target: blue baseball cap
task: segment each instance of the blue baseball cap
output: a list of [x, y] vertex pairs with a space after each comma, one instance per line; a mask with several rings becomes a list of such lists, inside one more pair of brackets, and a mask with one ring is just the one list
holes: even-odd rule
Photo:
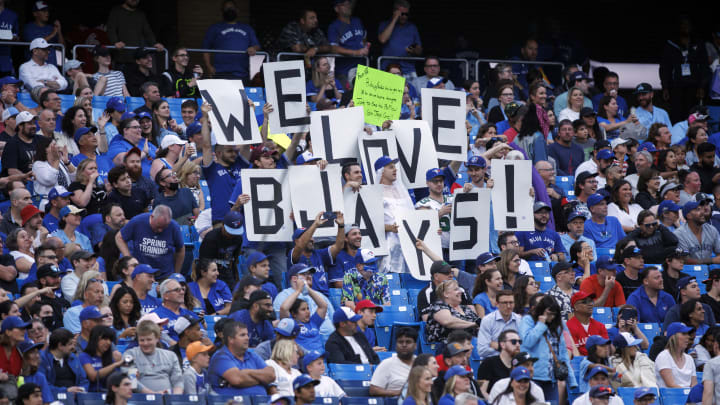
[[342, 322], [356, 322], [362, 318], [362, 315], [356, 314], [348, 307], [343, 306], [338, 310], [335, 311], [333, 315], [333, 324], [337, 325]]
[[677, 333], [688, 333], [694, 330], [695, 329], [691, 327], [682, 322], [672, 322], [668, 327], [666, 331], [666, 336], [668, 339], [672, 336]]
[[471, 156], [465, 164], [467, 168], [468, 167], [474, 166], [476, 167], [485, 168], [487, 164], [485, 159], [481, 156]]
[[294, 379], [293, 382], [293, 389], [296, 390], [311, 384], [314, 386], [320, 385], [320, 381], [316, 380], [312, 378], [308, 375], [306, 374], [302, 374]]
[[589, 391], [589, 397], [592, 398], [606, 398], [612, 396], [613, 394], [612, 388], [608, 386], [602, 385], [597, 385], [592, 387]]
[[689, 201], [682, 207], [682, 211], [683, 215], [686, 219], [688, 218], [688, 214], [695, 209], [697, 209], [700, 205], [700, 203], [696, 201]]
[[107, 101], [106, 106], [107, 109], [111, 109], [115, 111], [122, 112], [124, 113], [126, 110], [126, 106], [122, 97], [112, 97]]
[[480, 264], [484, 265], [489, 263], [492, 262], [499, 261], [500, 257], [495, 255], [490, 252], [486, 252], [481, 254], [476, 258], [476, 265], [480, 265]]
[[605, 345], [610, 343], [610, 339], [603, 338], [602, 336], [596, 335], [590, 335], [586, 340], [585, 346], [588, 350], [592, 347], [596, 346], [597, 345]]
[[321, 358], [325, 358], [328, 354], [325, 352], [315, 351], [306, 352], [302, 359], [302, 370], [307, 370], [307, 366], [314, 361]]
[[567, 220], [568, 223], [572, 222], [574, 219], [578, 218], [582, 218], [583, 220], [587, 220], [587, 219], [586, 215], [582, 212], [578, 211], [574, 211], [570, 213]]
[[179, 283], [185, 283], [187, 282], [185, 277], [182, 274], [178, 273], [173, 273], [168, 276], [168, 279], [171, 279], [176, 281]]
[[79, 142], [80, 138], [86, 134], [89, 133], [96, 133], [98, 129], [95, 127], [82, 127], [78, 129], [77, 129], [74, 134], [74, 139], [76, 143]]
[[430, 181], [432, 179], [436, 177], [444, 177], [444, 174], [441, 169], [437, 168], [429, 169], [426, 173], [426, 181]]
[[259, 251], [254, 251], [247, 257], [248, 266], [252, 266], [264, 260], [268, 259], [268, 256]]
[[376, 160], [374, 164], [374, 167], [375, 171], [376, 171], [392, 163], [396, 163], [400, 160], [398, 159], [392, 159], [388, 156], [382, 156]]
[[133, 279], [140, 274], [145, 273], [149, 274], [153, 274], [157, 272], [158, 270], [146, 264], [138, 264], [133, 271], [131, 275], [132, 280]]
[[93, 305], [94, 306], [89, 306], [83, 309], [80, 313], [79, 318], [81, 322], [88, 320], [94, 320], [101, 319], [107, 317], [107, 315], [103, 315], [99, 310], [98, 307]]
[[520, 366], [513, 369], [510, 375], [510, 376], [514, 381], [529, 380], [531, 379], [531, 375], [528, 369], [524, 367]]
[[676, 284], [676, 288], [679, 290], [683, 289], [693, 282], [697, 282], [697, 281], [696, 277], [692, 276], [686, 276], [679, 279]]
[[121, 119], [122, 120], [133, 118], [136, 118], [136, 113], [135, 113], [132, 111], [127, 111], [122, 114]]
[[31, 323], [23, 321], [20, 317], [16, 316], [9, 316], [3, 320], [0, 329], [0, 333], [4, 332], [11, 329], [28, 329], [31, 325]]
[[597, 366], [592, 368], [587, 371], [585, 376], [584, 379], [586, 382], [588, 381], [594, 376], [600, 373], [604, 373], [607, 377], [609, 375], [607, 369], [601, 366]]
[[293, 241], [294, 241], [302, 236], [301, 235], [308, 229], [306, 228], [298, 228], [293, 232], [293, 236], [292, 237]]
[[44, 343], [35, 343], [29, 340], [24, 340], [26, 341], [21, 342], [18, 344], [18, 348], [23, 355], [30, 351], [31, 350], [38, 348], [42, 348], [44, 345]]
[[638, 147], [638, 151], [656, 152], [657, 150], [655, 146], [652, 142], [644, 142]]
[[10, 107], [6, 109], [5, 109], [2, 114], [2, 121], [4, 122], [10, 118], [13, 117], [17, 116], [19, 114], [19, 110], [18, 110], [14, 107]]
[[426, 85], [426, 88], [433, 88], [439, 84], [447, 82], [447, 79], [443, 77], [434, 77], [436, 78], [429, 79]]
[[628, 332], [621, 332], [616, 335], [613, 340], [613, 344], [617, 349], [621, 349], [627, 347], [636, 346], [640, 345], [644, 340], [636, 338]]
[[288, 337], [297, 336], [299, 333], [301, 328], [299, 324], [295, 322], [295, 320], [291, 318], [282, 318], [278, 323], [276, 327], [274, 327], [275, 332], [283, 336]]
[[194, 135], [201, 132], [202, 128], [202, 127], [201, 123], [200, 123], [196, 121], [193, 122], [187, 126], [185, 133], [186, 138], [189, 138]]
[[596, 155], [596, 159], [601, 160], [605, 160], [614, 159], [615, 157], [614, 153], [611, 150], [607, 149], [601, 149]]
[[152, 118], [151, 114], [146, 111], [141, 111], [135, 115], [135, 119], [139, 121], [146, 118], [148, 119], [152, 119]]
[[587, 207], [589, 208], [601, 202], [606, 200], [607, 197], [603, 196], [602, 194], [596, 193], [588, 197], [587, 202]]
[[6, 85], [10, 84], [13, 85], [18, 85], [22, 86], [24, 82], [20, 80], [13, 76], [5, 76], [7, 77], [0, 78], [0, 87]]
[[307, 151], [298, 156], [296, 159], [296, 165], [303, 165], [306, 163], [321, 160], [322, 158], [318, 156], [314, 156], [311, 152]]
[[638, 399], [642, 399], [650, 395], [654, 397], [658, 396], [657, 395], [654, 388], [648, 387], [641, 387], [636, 389], [633, 395], [633, 398], [637, 400]]
[[55, 186], [49, 191], [48, 196], [48, 200], [51, 201], [59, 197], [68, 197], [73, 194], [65, 189], [65, 187], [61, 186]]
[[681, 209], [681, 207], [670, 200], [664, 200], [659, 204], [657, 212], [658, 213], [658, 217], [660, 217], [666, 212], [679, 212]]
[[291, 277], [296, 275], [313, 271], [313, 272], [317, 270], [315, 267], [308, 266], [307, 264], [302, 263], [298, 263], [293, 265], [292, 265], [288, 271], [288, 276]]
[[225, 216], [223, 220], [224, 230], [228, 233], [232, 235], [238, 236], [244, 234], [244, 217], [240, 212], [231, 210]]
[[616, 271], [618, 266], [613, 262], [611, 257], [609, 256], [599, 256], [596, 262], [596, 268], [599, 269], [604, 269]]
[[464, 366], [458, 365], [456, 365], [451, 367], [445, 372], [444, 376], [444, 380], [447, 381], [451, 378], [455, 376], [466, 376], [473, 373], [472, 372], [472, 371], [467, 370]]

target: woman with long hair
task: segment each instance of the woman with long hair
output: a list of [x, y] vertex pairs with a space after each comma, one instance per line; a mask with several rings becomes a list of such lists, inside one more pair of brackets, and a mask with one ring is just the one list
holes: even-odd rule
[[584, 105], [584, 93], [580, 88], [576, 87], [572, 87], [567, 92], [568, 96], [568, 100], [567, 107], [560, 112], [558, 118], [558, 122], [566, 119], [573, 122], [580, 119], [580, 112]]
[[433, 378], [428, 367], [422, 366], [416, 366], [411, 369], [408, 378], [408, 385], [407, 396], [401, 405], [431, 405], [430, 395], [433, 384]]
[[133, 394], [132, 382], [126, 373], [113, 373], [107, 380], [107, 392], [105, 400], [105, 403], [109, 405], [127, 405]]
[[493, 138], [501, 138], [505, 139], [507, 138], [503, 135], [498, 136], [497, 132], [497, 128], [495, 124], [487, 123], [480, 126], [474, 139], [474, 142], [471, 148], [472, 155], [482, 156], [487, 150], [486, 146], [488, 141], [489, 141]]
[[278, 394], [292, 396], [293, 392], [292, 381], [297, 377], [301, 375], [300, 371], [297, 369], [299, 356], [299, 349], [294, 340], [282, 339], [278, 339], [273, 347], [271, 357], [266, 363], [275, 370], [275, 374], [276, 378], [275, 382]]
[[140, 302], [134, 290], [129, 287], [120, 285], [114, 292], [110, 301], [109, 307], [112, 312], [113, 318], [113, 323], [112, 327], [117, 331], [119, 338], [132, 338], [135, 336], [137, 323], [142, 315]]
[[157, 142], [159, 147], [162, 143], [162, 140], [166, 135], [173, 134], [177, 135], [181, 130], [178, 126], [175, 120], [171, 117], [169, 105], [166, 100], [161, 99], [161, 100], [154, 102], [151, 107], [152, 111], [153, 129], [153, 139]]
[[503, 280], [502, 275], [498, 269], [491, 269], [483, 273], [476, 277], [473, 293], [474, 298], [473, 302], [476, 312], [480, 318], [484, 318], [485, 315], [498, 309], [496, 299], [497, 292], [503, 289]]
[[112, 296], [117, 289], [121, 287], [132, 288], [132, 274], [135, 268], [140, 262], [132, 256], [123, 256], [117, 260], [109, 273], [108, 281], [119, 281], [113, 288], [111, 295]]
[[539, 288], [533, 276], [529, 275], [519, 275], [513, 287], [513, 293], [515, 305], [514, 312], [520, 315], [524, 315], [528, 313], [529, 309], [529, 299], [538, 292]]
[[640, 350], [640, 346], [644, 341], [637, 338], [628, 332], [621, 332], [614, 337], [613, 344], [615, 348], [615, 355], [611, 360], [616, 372], [621, 376], [620, 385], [624, 387], [657, 387], [657, 381], [655, 373], [655, 364], [647, 355]]
[[[121, 255], [121, 253], [115, 242], [115, 237], [119, 230], [109, 230], [103, 237], [97, 247], [98, 251], [98, 256], [104, 260], [106, 269], [114, 269], [114, 267]], [[107, 280], [110, 281], [119, 281], [117, 280]]]
[[30, 323], [26, 323], [18, 316], [8, 316], [1, 322], [2, 328], [2, 332], [0, 332], [0, 365], [3, 371], [10, 376], [16, 377], [19, 376], [23, 365], [23, 358], [19, 348], [20, 343], [24, 341], [27, 329], [31, 326]]
[[668, 327], [666, 331], [667, 342], [664, 350], [658, 354], [655, 360], [655, 370], [657, 383], [660, 388], [689, 388], [695, 386], [697, 382], [696, 372], [694, 362], [691, 356], [686, 353], [688, 347], [690, 342], [690, 333], [694, 329], [681, 322], [673, 322]]
[[457, 281], [453, 280], [448, 280], [441, 283], [435, 290], [437, 301], [431, 304], [423, 310], [423, 315], [428, 314], [425, 331], [429, 342], [445, 342], [450, 332], [459, 329], [477, 329], [479, 317], [475, 312], [472, 306], [462, 304], [462, 296], [463, 292], [459, 287]]
[[608, 206], [608, 216], [613, 216], [617, 218], [626, 233], [632, 232], [637, 226], [637, 219], [638, 215], [643, 209], [640, 205], [632, 202], [633, 197], [631, 184], [625, 180], [617, 180], [613, 186], [611, 196], [612, 201]]
[[697, 345], [694, 347], [697, 354], [695, 358], [695, 363], [697, 371], [701, 371], [704, 369], [704, 365], [718, 354], [714, 349], [715, 337], [718, 332], [720, 332], [720, 327], [716, 326], [712, 326], [707, 329], [700, 339]]
[[472, 371], [468, 370], [463, 366], [459, 365], [456, 365], [451, 367], [445, 372], [444, 377], [445, 382], [441, 397], [439, 398], [438, 405], [454, 405], [457, 396], [463, 393], [471, 393], [471, 385]]
[[91, 159], [85, 159], [79, 163], [76, 172], [75, 180], [67, 188], [69, 192], [73, 193], [70, 197], [72, 204], [79, 208], [87, 209], [84, 215], [99, 214], [106, 200], [107, 194], [106, 187], [99, 175], [97, 162]]
[[563, 330], [561, 313], [559, 305], [554, 297], [547, 295], [539, 299], [538, 304], [531, 310], [530, 315], [522, 317], [519, 333], [522, 339], [521, 350], [526, 351], [534, 358], [538, 358], [539, 364], [548, 365], [544, 367], [539, 367], [534, 371], [533, 381], [543, 389], [546, 401], [557, 401], [564, 404], [566, 397], [565, 386], [576, 386], [574, 372], [569, 372], [566, 380], [561, 380], [555, 374], [553, 365], [556, 361], [564, 364], [569, 367], [570, 360], [563, 336]]
[[689, 299], [680, 305], [680, 317], [682, 322], [686, 325], [695, 329], [695, 340], [689, 344], [692, 347], [699, 343], [701, 338], [710, 327], [716, 325], [710, 325], [706, 322], [704, 306], [699, 299]]
[[112, 347], [116, 340], [116, 335], [113, 329], [103, 325], [97, 325], [91, 330], [87, 345], [84, 350], [79, 355], [80, 362], [90, 382], [89, 392], [104, 392], [106, 389], [106, 377], [123, 364], [123, 360], [119, 352], [113, 352]]
[[572, 244], [569, 250], [569, 257], [575, 277], [575, 281], [573, 285], [579, 285], [587, 278], [591, 277], [591, 262], [593, 262], [595, 254], [591, 245], [585, 241], [579, 240]]
[[543, 134], [544, 138], [547, 138], [551, 128], [551, 122], [546, 110], [547, 106], [547, 89], [546, 85], [542, 79], [537, 79], [532, 82], [529, 87], [528, 107], [530, 112], [534, 112], [539, 123], [541, 133]]
[[529, 104], [527, 114], [525, 114], [522, 120], [522, 124], [518, 134], [515, 139], [515, 143], [526, 152], [529, 160], [532, 160], [533, 164], [539, 161], [543, 161], [547, 160], [548, 156], [546, 139], [542, 132], [538, 115], [534, 113], [539, 107], [533, 104]]
[[521, 405], [530, 405], [535, 403], [536, 399], [531, 393], [530, 387], [531, 381], [531, 373], [527, 368], [520, 366], [512, 370], [510, 374], [510, 382], [505, 390], [497, 396], [492, 405], [508, 405], [512, 404]]
[[200, 179], [202, 176], [200, 166], [196, 163], [192, 161], [189, 161], [182, 165], [177, 173], [180, 183], [180, 187], [189, 189], [193, 194], [198, 205], [199, 210], [202, 212], [205, 208], [205, 197], [200, 184]]
[[229, 288], [225, 282], [218, 279], [219, 274], [217, 264], [213, 260], [205, 258], [200, 258], [194, 262], [193, 278], [193, 282], [188, 283], [188, 288], [192, 295], [198, 300], [206, 315], [214, 314], [225, 315], [229, 313], [232, 301], [232, 295]]
[[639, 343], [641, 349], [644, 350], [649, 349], [650, 343], [638, 325], [638, 311], [636, 307], [632, 305], [626, 304], [619, 307], [616, 325], [608, 329], [608, 337], [613, 342], [617, 335], [623, 333], [629, 333], [634, 339], [638, 339], [642, 342]]
[[79, 153], [78, 145], [76, 143], [74, 137], [77, 130], [89, 126], [86, 111], [82, 106], [74, 105], [67, 110], [63, 116], [61, 125], [62, 133], [62, 138], [56, 140], [60, 148], [67, 146], [67, 150], [70, 155], [75, 155]]
[[500, 259], [498, 262], [498, 267], [503, 279], [503, 289], [507, 289], [512, 290], [517, 277], [519, 274], [519, 270], [521, 262], [521, 259], [518, 251], [514, 249], [506, 249], [500, 253]]
[[[592, 335], [587, 337], [585, 345], [588, 355], [580, 361], [580, 376], [584, 377], [591, 368], [598, 367], [604, 367], [607, 371], [608, 375], [612, 376], [615, 372], [615, 368], [611, 366], [610, 359], [610, 340], [598, 335]], [[584, 378], [580, 379], [578, 389], [583, 393], [589, 389], [588, 383]]]
[[507, 120], [508, 118], [505, 113], [505, 107], [510, 103], [514, 101], [514, 82], [511, 80], [499, 80], [497, 84], [497, 90], [499, 105], [492, 107], [488, 113], [488, 122], [494, 124], [501, 121]]
[[[700, 154], [698, 151], [698, 146], [704, 143], [707, 143], [709, 138], [707, 130], [701, 126], [696, 126], [688, 129], [687, 133], [688, 143], [686, 144], [687, 150], [685, 157], [685, 162], [689, 168], [695, 163], [699, 163]], [[720, 159], [716, 154], [714, 157], [714, 167], [720, 167]]]
[[343, 89], [341, 83], [334, 77], [334, 73], [330, 69], [330, 65], [327, 57], [321, 56], [317, 56], [312, 66], [311, 80], [308, 81], [306, 87], [307, 95], [312, 102], [319, 103], [325, 99], [335, 99], [339, 101], [342, 97]]
[[59, 185], [67, 188], [75, 178], [76, 169], [68, 157], [68, 150], [59, 147], [55, 140], [45, 137], [39, 137], [37, 141], [37, 147], [32, 166], [33, 174], [35, 178], [34, 185], [34, 190], [36, 194], [44, 196], [39, 206], [40, 210], [44, 210], [44, 207], [47, 202], [47, 195], [52, 188]]
[[669, 181], [678, 182], [678, 168], [676, 156], [675, 152], [671, 149], [666, 149], [659, 151], [657, 159], [657, 167], [660, 172], [660, 176]]
[[627, 119], [617, 114], [619, 107], [615, 97], [605, 95], [602, 97], [598, 105], [598, 115], [597, 120], [599, 124], [605, 131], [608, 139], [613, 139], [619, 136], [621, 128], [628, 124], [633, 123], [638, 121], [637, 117], [632, 113]]
[[638, 192], [635, 197], [635, 202], [644, 209], [649, 209], [653, 206], [658, 205], [662, 200], [659, 193], [661, 179], [660, 174], [656, 169], [646, 168], [639, 171], [637, 187]]

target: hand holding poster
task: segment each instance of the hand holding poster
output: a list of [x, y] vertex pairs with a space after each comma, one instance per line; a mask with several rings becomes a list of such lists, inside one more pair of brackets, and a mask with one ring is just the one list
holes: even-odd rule
[[438, 159], [443, 159], [461, 161], [467, 161], [468, 136], [465, 124], [466, 110], [466, 97], [464, 92], [441, 89], [433, 89], [421, 88], [422, 118], [429, 124], [434, 141]]
[[269, 133], [286, 133], [307, 132], [311, 120], [306, 111], [306, 86], [304, 64], [302, 60], [264, 63], [263, 67], [267, 98], [267, 102], [273, 105], [275, 111], [270, 115], [269, 128]]
[[440, 229], [437, 211], [433, 210], [407, 210], [397, 217], [399, 229], [398, 234], [400, 240], [403, 256], [413, 277], [419, 280], [431, 280], [430, 269], [432, 265], [432, 260], [415, 246], [415, 241], [418, 239], [423, 240], [427, 247], [432, 251], [438, 254], [442, 254], [441, 241], [440, 236], [437, 231]]
[[462, 189], [457, 189], [454, 195], [450, 234], [450, 260], [474, 260], [480, 253], [489, 251], [490, 215], [491, 190], [486, 189], [475, 189], [467, 193], [462, 192]]
[[359, 225], [362, 236], [362, 248], [369, 249], [373, 251], [376, 256], [388, 255], [388, 250], [387, 241], [384, 226], [383, 215], [384, 211], [382, 186], [378, 185], [363, 185], [358, 192], [354, 192], [350, 187], [346, 187], [343, 194], [344, 198], [345, 218], [346, 227], [351, 224]]
[[288, 170], [278, 169], [255, 169], [251, 170], [241, 170], [242, 189], [250, 196], [250, 201], [244, 206], [245, 220], [245, 228], [248, 240], [260, 242], [287, 242], [292, 241], [293, 225], [290, 215], [291, 211], [290, 188], [287, 180]]
[[[318, 213], [325, 212], [344, 212], [341, 178], [341, 167], [337, 164], [329, 164], [324, 171], [313, 165], [290, 166], [289, 173], [290, 192], [295, 222], [298, 228], [307, 228], [313, 223]], [[331, 237], [336, 236], [337, 228], [335, 221], [330, 220], [316, 229], [314, 236], [323, 237]]]
[[358, 152], [358, 145], [357, 140], [358, 134], [363, 132], [363, 107], [353, 107], [341, 109], [311, 112], [311, 123], [310, 128], [313, 135], [313, 153], [317, 156], [324, 156], [329, 163], [343, 163], [357, 160]]
[[[374, 168], [374, 164], [377, 159], [382, 156], [388, 156], [394, 159], [397, 159], [397, 145], [395, 139], [395, 135], [394, 131], [382, 131], [374, 132], [373, 135], [368, 135], [362, 130], [358, 135], [358, 143], [362, 167], [364, 172], [365, 178], [368, 184], [378, 184], [379, 179], [376, 179], [376, 174]], [[402, 174], [402, 168], [399, 167], [400, 174]]]
[[402, 169], [401, 173], [403, 181], [406, 187], [410, 189], [415, 188], [427, 187], [427, 183], [425, 177], [426, 172], [431, 169], [437, 168], [437, 158], [431, 132], [427, 122], [420, 120], [399, 120], [393, 122], [391, 128], [394, 133], [396, 138], [399, 162]]
[[257, 144], [262, 142], [254, 112], [248, 104], [248, 99], [241, 80], [210, 79], [197, 81], [203, 101], [213, 106], [210, 115], [210, 120], [217, 143], [221, 145], [234, 145]]
[[491, 162], [493, 185], [492, 192], [492, 200], [495, 229], [499, 231], [534, 231], [534, 221], [533, 208], [534, 200], [530, 195], [530, 189], [532, 185], [532, 175], [531, 160], [498, 160], [494, 159]]
[[405, 79], [401, 76], [396, 75], [362, 65], [358, 65], [353, 94], [354, 105], [364, 107], [365, 118], [365, 122], [380, 127], [385, 120], [396, 120], [400, 118], [401, 109], [405, 83]]

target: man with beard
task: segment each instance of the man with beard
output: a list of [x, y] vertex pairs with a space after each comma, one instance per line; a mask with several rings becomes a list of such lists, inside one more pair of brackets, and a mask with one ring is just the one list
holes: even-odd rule
[[235, 0], [223, 0], [221, 10], [224, 22], [213, 24], [207, 31], [203, 40], [202, 48], [228, 50], [245, 51], [245, 54], [214, 54], [214, 61], [211, 61], [211, 53], [203, 53], [203, 59], [209, 74], [217, 78], [230, 78], [241, 79], [246, 82], [250, 79], [249, 74], [249, 57], [254, 55], [260, 48], [254, 29], [249, 25], [238, 22], [238, 8]]
[[127, 169], [123, 164], [112, 168], [108, 174], [108, 180], [113, 189], [108, 195], [107, 202], [119, 204], [125, 216], [132, 218], [146, 211], [153, 199], [141, 189], [133, 185]]
[[170, 278], [162, 282], [159, 287], [159, 294], [162, 300], [162, 304], [153, 311], [159, 318], [166, 318], [170, 321], [162, 327], [168, 332], [170, 338], [175, 342], [179, 341], [179, 337], [174, 327], [177, 320], [183, 317], [190, 319], [197, 319], [197, 316], [191, 311], [182, 307], [184, 304], [184, 290], [178, 281]]
[[690, 252], [690, 256], [685, 260], [687, 264], [720, 264], [720, 235], [717, 229], [710, 224], [706, 222], [704, 210], [697, 201], [690, 201], [685, 204], [682, 209], [683, 215], [687, 222], [675, 230], [674, 234], [679, 240], [678, 248], [686, 250]]
[[16, 124], [17, 134], [6, 144], [2, 154], [2, 171], [0, 177], [5, 177], [12, 175], [24, 174], [30, 172], [37, 148], [37, 143], [41, 136], [35, 134], [36, 128], [34, 121], [36, 117], [27, 111], [22, 111], [16, 117]]
[[356, 256], [361, 246], [362, 234], [359, 226], [355, 224], [345, 226], [344, 230], [345, 236], [343, 249], [338, 252], [335, 258], [335, 265], [328, 270], [328, 276], [331, 288], [342, 288], [343, 284], [343, 279], [346, 272], [355, 268]]
[[647, 83], [641, 83], [637, 85], [634, 93], [638, 104], [635, 113], [639, 121], [644, 127], [649, 129], [653, 123], [660, 123], [666, 125], [668, 128], [672, 126], [668, 113], [663, 109], [654, 105], [653, 102], [654, 92], [652, 86]]
[[[52, 306], [53, 312], [52, 325], [62, 325], [63, 312], [70, 307], [70, 303], [64, 299], [60, 288], [61, 278], [65, 272], [62, 270], [53, 262], [54, 250], [46, 245], [41, 245], [38, 257], [48, 261], [40, 266], [37, 272], [37, 282], [40, 289], [43, 292], [40, 297], [40, 303]], [[46, 324], [47, 327], [52, 330], [50, 326]]]
[[535, 231], [531, 231], [517, 232], [518, 240], [522, 249], [519, 254], [528, 261], [547, 261], [548, 259], [555, 262], [564, 261], [567, 253], [560, 237], [555, 231], [547, 228], [551, 212], [550, 206], [540, 201], [536, 201], [533, 206]]
[[123, 162], [132, 181], [132, 185], [144, 191], [149, 196], [152, 201], [154, 197], [157, 189], [154, 182], [152, 182], [149, 178], [142, 176], [141, 150], [135, 147], [128, 151], [124, 157]]
[[397, 355], [384, 360], [378, 365], [373, 374], [369, 388], [371, 396], [388, 397], [395, 397], [401, 395], [403, 388], [407, 381], [415, 356], [415, 352], [417, 344], [418, 334], [416, 329], [409, 327], [402, 327], [397, 331], [396, 348]]
[[236, 211], [230, 211], [225, 216], [223, 222], [223, 226], [216, 228], [207, 233], [202, 242], [199, 249], [199, 258], [213, 260], [217, 265], [219, 273], [219, 278], [229, 286], [234, 286], [237, 281], [237, 260], [243, 243], [244, 227], [244, 218], [242, 214]]
[[561, 176], [568, 176], [575, 172], [576, 168], [585, 160], [584, 150], [579, 146], [573, 143], [574, 133], [572, 122], [569, 120], [562, 120], [559, 124], [558, 134], [554, 138], [555, 142], [548, 146], [548, 156], [555, 160], [557, 169], [557, 174]]
[[124, 226], [127, 221], [124, 211], [121, 205], [116, 203], [108, 203], [102, 208], [101, 213], [103, 222], [90, 225], [88, 231], [93, 247], [99, 250], [99, 246], [103, 239], [106, 233], [119, 230]]
[[695, 163], [691, 166], [691, 170], [698, 173], [701, 183], [701, 189], [702, 193], [712, 194], [713, 186], [720, 182], [720, 168], [716, 167], [715, 164], [716, 146], [708, 142], [698, 145], [697, 150], [699, 161]]
[[318, 227], [328, 222], [324, 217], [324, 212], [319, 212], [314, 221], [309, 228], [298, 228], [293, 234], [294, 245], [288, 254], [287, 268], [298, 263], [303, 263], [316, 269], [313, 278], [313, 284], [316, 290], [326, 295], [329, 293], [328, 280], [328, 275], [325, 269], [334, 265], [339, 252], [343, 249], [345, 240], [344, 233], [344, 217], [342, 212], [335, 212], [336, 216], [335, 221], [338, 227], [335, 243], [326, 249], [319, 250], [315, 250], [315, 243], [313, 240], [313, 234]]
[[[126, 46], [143, 46], [150, 44], [159, 51], [163, 51], [164, 47], [161, 43], [157, 42], [154, 34], [144, 12], [138, 9], [139, 0], [125, 0], [122, 5], [117, 5], [110, 11], [107, 24], [107, 33], [111, 43], [117, 48], [120, 49]], [[129, 51], [119, 52], [115, 62], [126, 64], [133, 64], [133, 53]]]
[[250, 296], [249, 303], [251, 307], [231, 314], [229, 318], [242, 323], [247, 326], [250, 339], [249, 347], [253, 348], [265, 341], [272, 340], [274, 336], [274, 331], [272, 322], [276, 319], [275, 312], [273, 308], [272, 298], [268, 292], [261, 289], [253, 292]]
[[305, 9], [301, 11], [299, 20], [288, 23], [281, 32], [277, 40], [277, 47], [281, 50], [299, 53], [304, 53], [306, 58], [311, 59], [318, 53], [327, 53], [332, 50], [324, 33], [318, 26], [318, 20], [317, 13], [313, 10]]
[[498, 355], [488, 357], [484, 359], [477, 373], [481, 391], [484, 397], [487, 398], [489, 390], [495, 383], [501, 379], [509, 377], [513, 366], [513, 359], [520, 351], [520, 346], [522, 341], [517, 331], [510, 329], [506, 329], [500, 333], [497, 341], [500, 348]]

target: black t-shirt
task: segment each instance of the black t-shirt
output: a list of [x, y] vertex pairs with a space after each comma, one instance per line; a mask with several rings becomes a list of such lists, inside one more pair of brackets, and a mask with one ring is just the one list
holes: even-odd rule
[[483, 361], [478, 369], [477, 378], [479, 380], [486, 380], [490, 382], [487, 389], [488, 393], [494, 384], [501, 379], [509, 377], [510, 375], [511, 368], [506, 367], [498, 355], [487, 358]]
[[[80, 208], [86, 208], [86, 216], [93, 214], [100, 213], [106, 201], [107, 193], [104, 188], [99, 186], [96, 184], [93, 188], [92, 194], [90, 199], [88, 203], [85, 207], [77, 207]], [[77, 181], [73, 181], [68, 187], [68, 191], [73, 193], [77, 190], [84, 192], [86, 186]], [[130, 219], [131, 217], [126, 214], [126, 218]]]
[[125, 196], [121, 194], [115, 189], [108, 194], [107, 201], [120, 204], [124, 212], [126, 218], [130, 219], [146, 211], [151, 203], [151, 198], [149, 198], [144, 190], [136, 187], [132, 187], [130, 196]]
[[[9, 292], [15, 294], [19, 293], [17, 283], [15, 280], [8, 282], [9, 281], [0, 280], [0, 287]], [[2, 254], [0, 257], [0, 265], [6, 266], [10, 266], [15, 267], [15, 261], [10, 254]]]
[[55, 377], [55, 381], [51, 381], [52, 385], [59, 387], [70, 387], [76, 385], [76, 376], [69, 365], [69, 358], [65, 358], [61, 367], [59, 361], [53, 359], [53, 365]]
[[715, 299], [711, 297], [707, 294], [703, 294], [700, 299], [701, 302], [708, 305], [712, 310], [716, 320], [720, 318], [720, 301], [716, 301]]
[[2, 131], [1, 133], [0, 131], [0, 142], [8, 142], [14, 138], [14, 136], [9, 135], [6, 131]]
[[[688, 277], [689, 275], [683, 272], [679, 272], [678, 278], [673, 278], [668, 274], [666, 270], [661, 271], [663, 282], [663, 290], [669, 294], [674, 298], [676, 297], [677, 293], [677, 283], [679, 279], [684, 277]], [[720, 319], [719, 317], [715, 319]]]
[[229, 238], [225, 237], [222, 233], [223, 228], [221, 227], [212, 230], [206, 235], [201, 244], [199, 251], [199, 257], [211, 259], [217, 264], [220, 279], [226, 283], [232, 290], [237, 280], [236, 262], [243, 242], [242, 236], [233, 236]]
[[8, 169], [11, 168], [17, 169], [24, 173], [31, 172], [33, 160], [37, 149], [37, 143], [41, 136], [39, 135], [34, 135], [30, 143], [20, 140], [18, 136], [13, 137], [5, 146], [2, 156], [2, 172], [1, 177], [6, 177], [8, 174]]
[[639, 276], [634, 280], [627, 276], [625, 271], [618, 273], [616, 277], [616, 281], [623, 287], [623, 291], [625, 295], [626, 301], [630, 294], [638, 288], [642, 286], [642, 282]]

